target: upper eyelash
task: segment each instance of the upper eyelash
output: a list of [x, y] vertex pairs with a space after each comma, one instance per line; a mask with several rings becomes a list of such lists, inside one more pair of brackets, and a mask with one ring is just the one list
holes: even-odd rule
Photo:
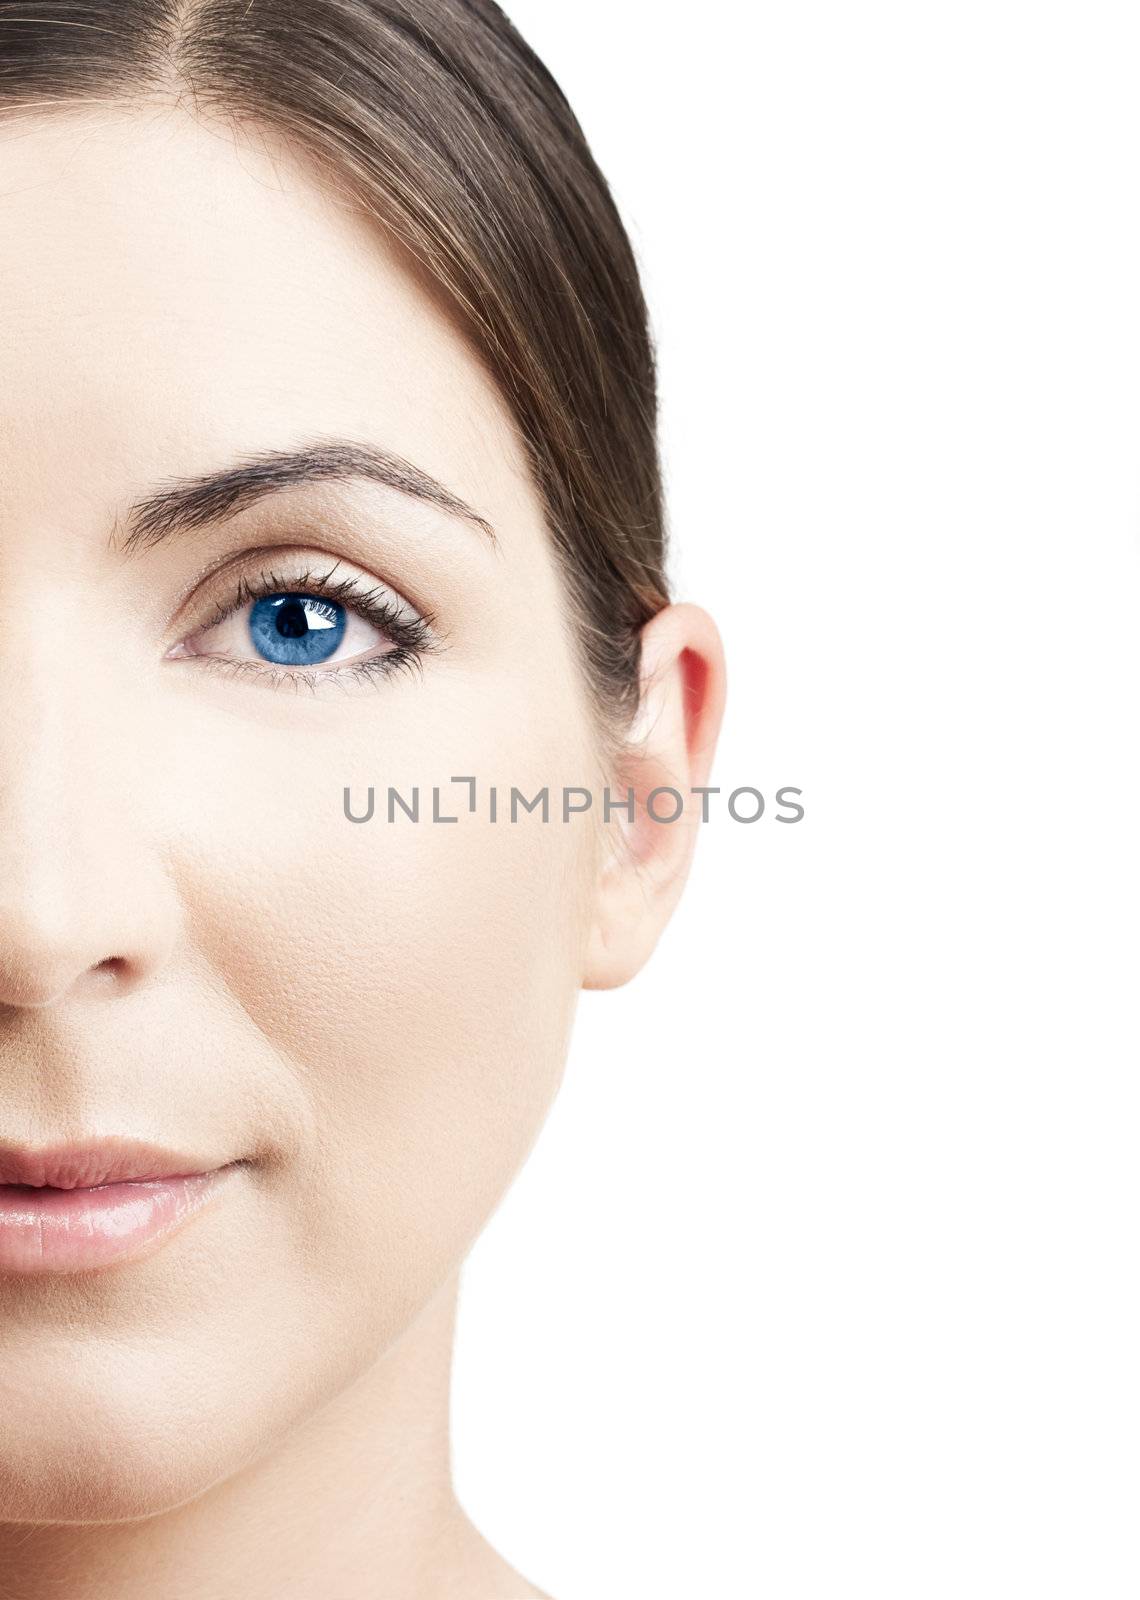
[[351, 575], [333, 579], [338, 561], [332, 567], [322, 573], [310, 568], [301, 573], [285, 576], [270, 568], [262, 568], [252, 580], [246, 573], [239, 576], [234, 593], [227, 601], [215, 603], [214, 615], [205, 627], [217, 626], [244, 605], [261, 598], [282, 593], [318, 596], [345, 604], [390, 636], [395, 647], [385, 653], [319, 671], [224, 657], [199, 656], [195, 659], [213, 669], [237, 673], [247, 670], [271, 679], [275, 687], [283, 682], [298, 687], [355, 677], [365, 679], [409, 669], [422, 672], [424, 653], [437, 647], [433, 634], [435, 619], [431, 613], [412, 612], [383, 585], [367, 586]]

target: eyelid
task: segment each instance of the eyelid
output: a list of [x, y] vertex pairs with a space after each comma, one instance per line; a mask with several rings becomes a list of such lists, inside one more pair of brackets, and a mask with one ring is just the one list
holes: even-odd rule
[[430, 607], [418, 601], [399, 585], [370, 571], [356, 562], [315, 545], [297, 539], [290, 541], [281, 540], [230, 551], [208, 563], [195, 574], [188, 590], [179, 601], [165, 623], [164, 632], [168, 635], [176, 631], [184, 638], [188, 625], [191, 608], [201, 604], [203, 591], [211, 591], [229, 575], [235, 585], [239, 580], [238, 574], [263, 559], [290, 571], [294, 565], [311, 574], [315, 570], [345, 567], [363, 588], [384, 588], [403, 606], [430, 626], [436, 626], [436, 617]]
[[230, 590], [230, 600], [225, 604], [218, 604], [206, 627], [217, 626], [253, 600], [267, 595], [293, 592], [338, 600], [368, 619], [369, 605], [400, 614], [400, 620], [430, 626], [433, 620], [430, 613], [422, 613], [389, 583], [350, 570], [343, 576], [335, 575], [343, 563], [342, 558], [334, 558], [332, 567], [308, 565], [302, 572], [290, 572], [287, 563], [282, 563], [282, 569], [259, 567], [252, 581], [247, 571], [239, 573]]

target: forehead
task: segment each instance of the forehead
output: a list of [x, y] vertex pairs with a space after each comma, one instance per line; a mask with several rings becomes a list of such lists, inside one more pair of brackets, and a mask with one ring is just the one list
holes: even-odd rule
[[504, 527], [537, 513], [514, 430], [498, 391], [455, 325], [381, 228], [265, 134], [238, 137], [178, 110], [83, 111], [12, 122], [0, 128], [0, 425], [9, 483], [14, 464], [34, 462], [57, 496], [81, 473], [85, 496], [97, 487], [116, 497], [124, 482], [206, 470], [240, 450], [286, 446], [316, 431], [377, 442], [414, 462]]

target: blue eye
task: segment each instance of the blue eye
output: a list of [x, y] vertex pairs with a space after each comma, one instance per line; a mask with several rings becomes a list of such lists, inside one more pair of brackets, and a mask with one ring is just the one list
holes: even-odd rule
[[311, 595], [283, 593], [259, 598], [251, 607], [248, 624], [250, 640], [263, 659], [279, 665], [306, 666], [325, 661], [337, 650], [345, 635], [347, 620], [346, 608], [338, 603]]
[[347, 680], [379, 674], [389, 675], [406, 666], [419, 666], [427, 653], [436, 647], [432, 614], [416, 609], [388, 585], [348, 572], [341, 575], [339, 560], [329, 569], [283, 572], [263, 569], [230, 582], [226, 595], [215, 600], [212, 619], [168, 650], [167, 659], [199, 658], [204, 663], [236, 673], [251, 673], [276, 687], [316, 683], [323, 679]]

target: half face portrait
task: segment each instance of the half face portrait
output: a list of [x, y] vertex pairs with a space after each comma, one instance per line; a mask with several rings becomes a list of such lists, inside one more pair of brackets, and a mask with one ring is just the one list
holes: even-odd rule
[[654, 354], [635, 261], [612, 199], [560, 90], [491, 0], [32, 3], [0, 5], [0, 1048], [0, 1576], [26, 1600], [44, 1593], [166, 1595], [536, 1595], [467, 1524], [450, 1491], [447, 1406], [457, 1278], [465, 1257], [532, 1148], [562, 1079], [579, 992], [625, 984], [647, 960], [679, 897], [696, 845], [694, 817], [663, 826], [639, 803], [654, 787], [706, 781], [725, 699], [722, 647], [708, 614], [670, 596], [656, 439]]

